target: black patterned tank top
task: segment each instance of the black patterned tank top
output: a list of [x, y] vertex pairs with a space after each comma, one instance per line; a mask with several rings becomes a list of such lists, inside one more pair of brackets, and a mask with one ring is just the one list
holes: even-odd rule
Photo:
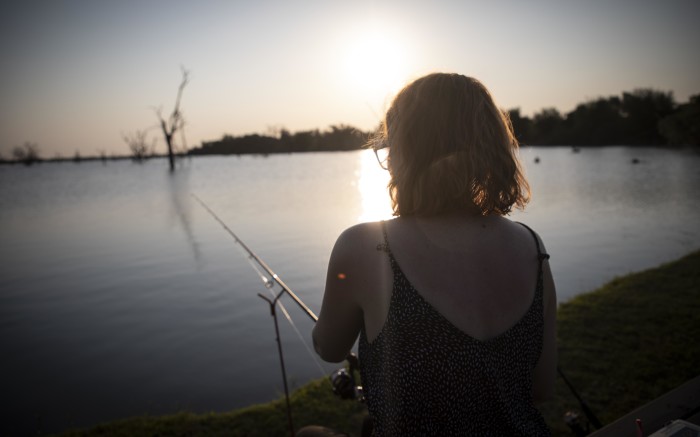
[[527, 312], [515, 325], [493, 339], [481, 342], [463, 332], [438, 313], [415, 289], [405, 276], [389, 248], [383, 221], [384, 249], [388, 254], [393, 272], [393, 289], [387, 318], [380, 334], [370, 344], [363, 326], [359, 343], [360, 370], [369, 412], [374, 422], [373, 436], [415, 436], [419, 435], [444, 436], [544, 436], [551, 434], [540, 413], [533, 405], [532, 392], [533, 371], [541, 353], [543, 337], [543, 292], [542, 261], [549, 256], [541, 252], [537, 238], [531, 229], [524, 225], [534, 236], [540, 262], [534, 298]]

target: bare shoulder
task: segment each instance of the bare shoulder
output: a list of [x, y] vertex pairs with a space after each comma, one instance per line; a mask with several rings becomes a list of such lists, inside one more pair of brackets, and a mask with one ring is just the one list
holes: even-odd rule
[[[545, 313], [556, 314], [557, 299], [556, 294], [556, 288], [548, 258], [550, 257], [545, 257], [542, 261], [542, 268], [544, 288], [543, 289], [544, 297]], [[533, 240], [533, 234], [539, 248], [539, 253], [549, 255], [542, 239], [536, 231], [523, 223], [519, 223], [513, 222], [513, 225], [520, 227], [528, 234], [531, 240]], [[549, 309], [553, 307], [553, 311]]]
[[[383, 235], [381, 222], [371, 222], [355, 225], [345, 230], [338, 238], [332, 252], [329, 264], [328, 278], [333, 279], [332, 285], [345, 289], [351, 290], [353, 294], [357, 294], [359, 300], [364, 301], [364, 293], [375, 289], [374, 285], [382, 276], [382, 269], [388, 268], [388, 259], [382, 249]], [[341, 278], [342, 285], [332, 278]]]
[[507, 226], [511, 227], [513, 231], [518, 233], [527, 238], [532, 244], [536, 243], [539, 247], [541, 253], [547, 253], [542, 239], [538, 233], [531, 227], [525, 223], [513, 221], [508, 219], [504, 219], [504, 222], [508, 222]]
[[337, 239], [333, 250], [334, 256], [352, 256], [361, 253], [367, 253], [367, 249], [373, 249], [383, 241], [382, 227], [381, 222], [367, 222], [354, 225], [343, 231]]

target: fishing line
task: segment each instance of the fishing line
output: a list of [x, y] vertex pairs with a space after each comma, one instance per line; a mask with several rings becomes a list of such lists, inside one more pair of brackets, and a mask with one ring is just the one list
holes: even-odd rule
[[[193, 193], [190, 194], [233, 238], [243, 251], [246, 259], [251, 266], [256, 272], [273, 299], [276, 297], [272, 289], [275, 284], [281, 285], [283, 291], [287, 293], [302, 309], [314, 322], [319, 318], [302, 302], [260, 258], [251, 251], [248, 247], [203, 201]], [[318, 358], [306, 341], [294, 322], [289, 313], [281, 301], [277, 300], [276, 304], [281, 310], [288, 322], [295, 332], [319, 370], [321, 375], [325, 378], [326, 374]]]
[[[313, 351], [305, 340], [284, 306], [279, 300], [277, 303], [288, 321], [301, 340], [305, 348], [313, 360], [320, 373], [321, 377], [326, 377], [327, 373], [323, 368], [319, 360], [315, 351]], [[275, 294], [270, 291], [273, 295]]]

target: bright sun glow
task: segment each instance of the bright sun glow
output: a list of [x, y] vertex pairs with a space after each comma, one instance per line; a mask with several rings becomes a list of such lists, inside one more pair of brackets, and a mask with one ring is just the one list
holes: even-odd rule
[[354, 34], [350, 42], [345, 61], [345, 70], [350, 82], [354, 84], [355, 89], [366, 96], [380, 96], [385, 97], [395, 93], [404, 83], [406, 71], [406, 62], [405, 51], [398, 38], [388, 31], [372, 30], [366, 30]]
[[392, 212], [387, 187], [389, 180], [389, 172], [381, 168], [371, 150], [365, 150], [360, 155], [360, 159], [358, 187], [360, 193], [362, 210], [361, 214], [357, 219], [362, 222], [373, 221], [392, 218]]

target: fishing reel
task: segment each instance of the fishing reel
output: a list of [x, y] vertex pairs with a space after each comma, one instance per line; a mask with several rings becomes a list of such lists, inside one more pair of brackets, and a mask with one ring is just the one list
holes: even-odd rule
[[347, 358], [349, 369], [343, 368], [337, 370], [330, 375], [330, 379], [334, 394], [338, 396], [342, 399], [351, 399], [363, 402], [364, 400], [364, 394], [362, 386], [357, 385], [354, 375], [359, 369], [359, 362], [355, 354], [350, 353]]
[[589, 423], [584, 423], [581, 418], [578, 412], [574, 411], [567, 411], [564, 416], [564, 420], [569, 428], [576, 437], [584, 437], [590, 434], [591, 430], [590, 429]]

